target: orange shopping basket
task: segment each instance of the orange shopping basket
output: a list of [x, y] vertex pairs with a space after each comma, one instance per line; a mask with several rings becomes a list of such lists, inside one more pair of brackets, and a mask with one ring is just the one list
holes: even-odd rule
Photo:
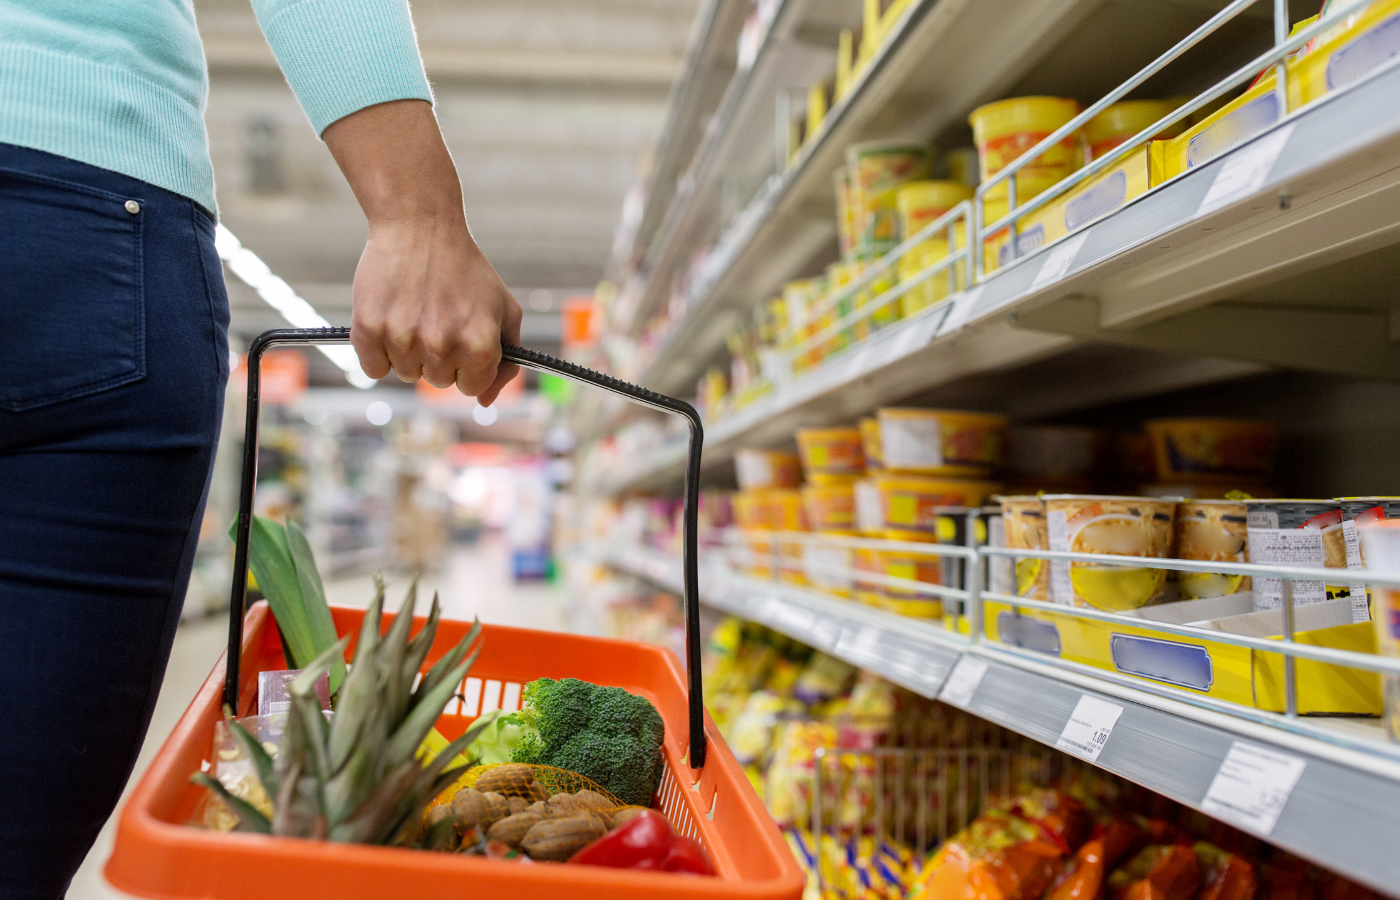
[[[275, 344], [348, 343], [349, 329], [282, 329], [261, 334], [248, 353], [248, 411], [230, 620], [230, 645], [142, 778], [120, 816], [114, 852], [104, 871], [113, 885], [128, 893], [157, 898], [218, 898], [222, 900], [366, 900], [389, 897], [608, 900], [631, 898], [801, 898], [803, 881], [797, 862], [703, 707], [699, 655], [696, 525], [701, 428], [697, 413], [687, 404], [526, 349], [505, 347], [504, 358], [526, 366], [559, 373], [687, 418], [691, 432], [684, 515], [684, 605], [686, 609], [688, 674], [673, 653], [644, 644], [490, 625], [483, 627], [483, 650], [461, 690], [489, 698], [518, 698], [520, 685], [540, 677], [576, 677], [645, 695], [666, 723], [660, 808], [678, 832], [695, 838], [706, 848], [717, 874], [714, 878], [565, 864], [521, 864], [457, 854], [205, 830], [191, 825], [204, 789], [189, 783], [189, 776], [211, 762], [214, 731], [225, 702], [241, 716], [252, 712], [257, 673], [287, 668], [280, 637], [265, 602], [244, 610], [253, 489], [256, 478], [260, 360], [264, 351]], [[468, 623], [443, 620], [424, 666], [425, 671], [467, 632]], [[477, 709], [448, 710], [437, 727], [449, 739], [463, 733]], [[334, 608], [337, 633], [357, 635], [363, 610]]]

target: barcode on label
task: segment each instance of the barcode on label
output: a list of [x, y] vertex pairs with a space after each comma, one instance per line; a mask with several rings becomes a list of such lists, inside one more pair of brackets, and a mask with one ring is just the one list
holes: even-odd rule
[[1056, 744], [1058, 748], [1074, 752], [1093, 761], [1097, 760], [1123, 711], [1122, 707], [1085, 694], [1080, 699], [1064, 728]]

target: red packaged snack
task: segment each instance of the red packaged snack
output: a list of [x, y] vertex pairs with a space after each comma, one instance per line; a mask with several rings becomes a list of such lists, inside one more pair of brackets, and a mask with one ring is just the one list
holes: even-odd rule
[[1197, 842], [1193, 849], [1200, 867], [1202, 887], [1196, 900], [1253, 900], [1257, 889], [1257, 878], [1253, 865], [1242, 858], [1205, 842]]
[[1096, 828], [1093, 835], [1079, 850], [1058, 878], [1046, 896], [1046, 900], [1099, 900], [1102, 896], [1103, 883], [1107, 873], [1136, 843], [1142, 833], [1136, 827], [1124, 821], [1115, 819]]
[[1191, 847], [1183, 844], [1150, 846], [1140, 852], [1110, 876], [1108, 896], [1113, 900], [1193, 900], [1201, 886], [1200, 866]]

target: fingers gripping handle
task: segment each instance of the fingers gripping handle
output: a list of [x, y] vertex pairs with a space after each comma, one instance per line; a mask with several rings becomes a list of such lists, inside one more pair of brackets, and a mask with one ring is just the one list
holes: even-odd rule
[[[689, 764], [692, 769], [703, 768], [706, 757], [700, 648], [698, 581], [698, 512], [700, 459], [703, 440], [702, 422], [696, 410], [688, 403], [533, 350], [507, 345], [502, 348], [502, 360], [570, 378], [623, 396], [640, 404], [685, 418], [689, 428], [689, 448], [686, 471], [683, 519], [683, 600], [686, 616], [686, 658], [688, 678]], [[240, 677], [239, 669], [244, 605], [246, 594], [253, 491], [256, 482], [260, 388], [260, 362], [263, 354], [271, 345], [349, 343], [350, 329], [339, 327], [319, 329], [282, 329], [265, 332], [252, 343], [247, 356], [248, 373], [247, 414], [230, 608], [229, 638], [224, 701], [237, 715]]]

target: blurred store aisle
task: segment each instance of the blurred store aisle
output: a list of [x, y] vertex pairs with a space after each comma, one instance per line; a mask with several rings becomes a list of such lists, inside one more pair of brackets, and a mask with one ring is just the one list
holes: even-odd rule
[[[474, 614], [487, 623], [555, 630], [569, 629], [569, 620], [561, 588], [547, 583], [515, 582], [510, 575], [508, 546], [497, 535], [487, 533], [476, 544], [452, 547], [441, 571], [427, 574], [421, 579], [417, 612], [426, 613], [434, 590], [440, 592], [444, 618], [470, 619]], [[225, 621], [218, 617], [183, 623], [177, 633], [171, 658], [149, 732], [128, 787], [128, 793], [168, 735], [223, 651], [227, 634]], [[121, 900], [128, 897], [109, 886], [100, 873], [111, 852], [115, 829], [115, 817], [107, 823], [68, 891], [67, 900]], [[327, 582], [327, 596], [332, 605], [364, 606], [372, 596], [370, 575], [363, 574]], [[404, 573], [387, 574], [389, 609], [397, 609], [410, 578]]]

